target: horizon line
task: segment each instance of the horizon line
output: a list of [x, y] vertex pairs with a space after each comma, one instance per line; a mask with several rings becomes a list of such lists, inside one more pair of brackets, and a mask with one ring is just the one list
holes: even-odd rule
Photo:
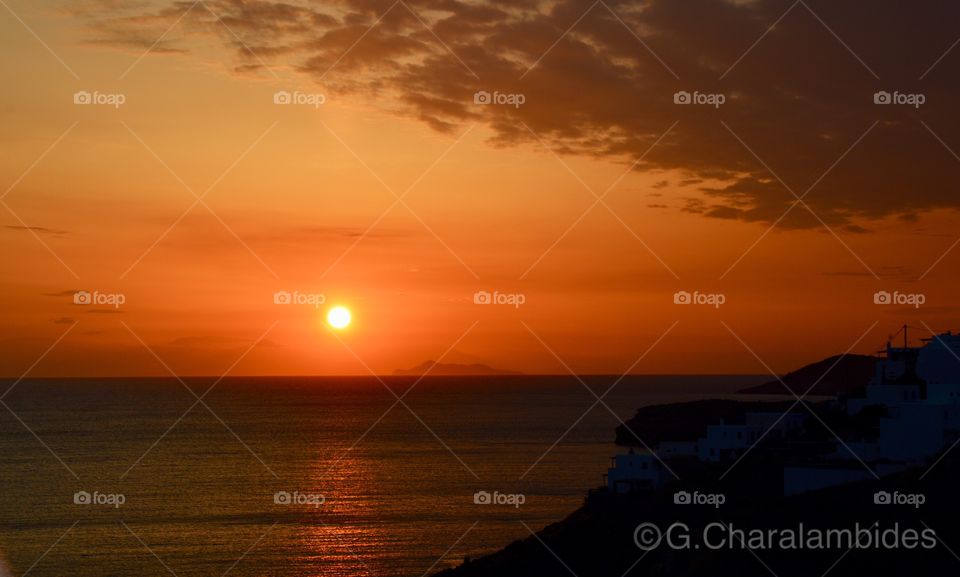
[[621, 378], [632, 377], [753, 377], [772, 376], [765, 373], [602, 373], [527, 373], [506, 373], [408, 374], [387, 373], [369, 374], [314, 374], [292, 375], [261, 374], [219, 375], [89, 375], [63, 376], [0, 376], [0, 380], [19, 381], [58, 380], [125, 379], [218, 379], [255, 378], [348, 378], [364, 379], [388, 377], [393, 378], [401, 377], [406, 378], [415, 377], [419, 378], [478, 377], [611, 377]]

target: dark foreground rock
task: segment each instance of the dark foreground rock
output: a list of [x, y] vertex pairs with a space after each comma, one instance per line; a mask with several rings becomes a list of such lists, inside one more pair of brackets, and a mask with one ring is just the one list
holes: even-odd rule
[[[659, 577], [774, 576], [778, 577], [843, 576], [893, 577], [958, 574], [960, 562], [950, 550], [960, 551], [960, 528], [956, 520], [960, 468], [959, 455], [949, 454], [921, 481], [924, 469], [912, 470], [881, 481], [864, 482], [788, 498], [781, 497], [776, 465], [745, 461], [722, 481], [716, 480], [726, 467], [716, 470], [712, 482], [691, 483], [682, 480], [660, 491], [623, 497], [601, 494], [591, 497], [583, 506], [561, 522], [546, 527], [536, 535], [513, 543], [500, 551], [436, 574], [443, 577], [621, 577], [628, 575]], [[677, 521], [689, 526], [689, 547], [673, 551], [665, 542], [648, 553], [637, 547], [633, 533], [642, 523], [653, 523], [664, 530]], [[781, 541], [786, 531], [854, 531], [858, 522], [865, 531], [874, 531], [869, 547], [862, 535], [862, 546], [851, 548], [837, 532], [832, 544], [800, 548]], [[723, 493], [727, 501], [720, 507], [673, 504], [673, 493], [679, 489]], [[922, 506], [874, 504], [874, 495], [877, 490], [923, 495], [926, 502]], [[771, 547], [752, 539], [752, 548], [744, 547], [728, 529], [780, 534]], [[703, 544], [702, 530], [713, 522], [709, 541], [715, 545], [724, 539], [736, 545], [713, 551]]]

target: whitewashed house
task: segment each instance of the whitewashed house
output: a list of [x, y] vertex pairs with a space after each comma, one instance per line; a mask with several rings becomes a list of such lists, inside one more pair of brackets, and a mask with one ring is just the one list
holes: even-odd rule
[[636, 453], [632, 451], [627, 454], [622, 454], [612, 457], [612, 467], [608, 469], [606, 476], [608, 491], [617, 494], [623, 494], [662, 487], [671, 475], [658, 458], [651, 453]]
[[730, 425], [723, 423], [719, 425], [707, 426], [706, 437], [700, 438], [697, 444], [700, 461], [717, 462], [736, 458], [745, 450], [754, 444], [765, 431], [759, 427], [747, 425]]

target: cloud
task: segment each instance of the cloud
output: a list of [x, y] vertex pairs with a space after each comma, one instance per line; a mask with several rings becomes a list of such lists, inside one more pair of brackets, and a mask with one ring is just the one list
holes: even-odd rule
[[39, 234], [45, 234], [53, 236], [64, 236], [70, 234], [68, 231], [44, 227], [32, 226], [8, 225], [3, 225], [5, 229], [21, 231], [32, 232]]
[[51, 321], [55, 324], [62, 325], [71, 325], [77, 322], [74, 318], [70, 317], [61, 317]]
[[[167, 48], [202, 54], [195, 43], [215, 38], [231, 47], [243, 73], [289, 64], [331, 93], [363, 96], [448, 133], [467, 123], [481, 122], [493, 129], [493, 146], [534, 145], [540, 137], [557, 150], [630, 164], [642, 157], [636, 170], [678, 172], [678, 184], [697, 194], [681, 209], [708, 217], [755, 222], [777, 222], [784, 228], [836, 227], [851, 233], [868, 232], [870, 221], [894, 216], [910, 219], [925, 211], [960, 206], [960, 164], [943, 143], [960, 150], [960, 117], [953, 108], [960, 92], [960, 77], [954, 73], [960, 50], [931, 67], [955, 41], [954, 23], [960, 16], [960, 3], [909, 4], [893, 0], [878, 0], [868, 5], [820, 0], [797, 3], [787, 0], [693, 0], [514, 2], [343, 0], [321, 10], [311, 4], [245, 0], [211, 0], [206, 4], [244, 41], [240, 43], [209, 11], [195, 8], [183, 19], [181, 35]], [[180, 1], [98, 17], [90, 10], [91, 28], [103, 43], [158, 38], [191, 4]], [[525, 95], [521, 107], [473, 104], [477, 90]], [[923, 107], [874, 104], [873, 94], [882, 91], [925, 95]], [[680, 91], [725, 95], [721, 107], [674, 104], [673, 94]], [[795, 205], [795, 195], [805, 195], [805, 205]]]
[[80, 289], [75, 290], [67, 290], [55, 292], [45, 293], [41, 293], [42, 296], [54, 298], [68, 297], [72, 298]]
[[[877, 267], [876, 271], [879, 276], [886, 279], [890, 279], [899, 280], [903, 282], [917, 282], [919, 276], [924, 272], [916, 267], [898, 266], [888, 266]], [[827, 271], [821, 274], [830, 277], [853, 277], [874, 278], [871, 272], [860, 269], [852, 269], [850, 270], [841, 270]]]
[[315, 29], [337, 25], [337, 20], [328, 14], [310, 7], [283, 2], [232, 0], [209, 0], [199, 3], [188, 0], [149, 2], [119, 2], [115, 0], [91, 0], [63, 9], [68, 15], [87, 19], [91, 33], [85, 42], [92, 45], [125, 48], [161, 53], [196, 53], [196, 38], [224, 39], [246, 58], [251, 58], [250, 49], [254, 49], [257, 55], [280, 55], [294, 50], [299, 44], [294, 38], [305, 38]]

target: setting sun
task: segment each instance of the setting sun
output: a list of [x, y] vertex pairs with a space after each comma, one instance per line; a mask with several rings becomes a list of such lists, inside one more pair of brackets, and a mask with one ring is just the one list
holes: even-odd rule
[[327, 321], [330, 326], [338, 330], [346, 328], [351, 322], [351, 312], [345, 307], [341, 306], [337, 306], [330, 309], [327, 314]]

